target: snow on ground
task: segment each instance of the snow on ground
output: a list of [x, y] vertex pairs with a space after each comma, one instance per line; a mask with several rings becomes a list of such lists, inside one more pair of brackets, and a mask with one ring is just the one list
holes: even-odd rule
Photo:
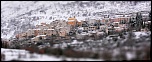
[[79, 42], [76, 40], [72, 40], [74, 41], [70, 44], [77, 44]]
[[42, 19], [40, 20], [34, 21], [33, 23], [36, 27], [36, 25], [40, 25], [41, 23], [45, 23], [49, 24], [54, 20]]
[[113, 52], [113, 56], [115, 56], [119, 54], [120, 52], [119, 53], [120, 49], [114, 49]]
[[43, 55], [35, 54], [36, 58], [22, 58], [19, 60], [30, 61], [61, 61], [62, 59], [63, 58], [58, 58], [54, 56]]
[[135, 36], [136, 34], [136, 39], [140, 38], [140, 35], [144, 36], [145, 35], [149, 35], [145, 32], [134, 32]]
[[131, 53], [132, 52], [127, 52], [126, 54], [127, 60], [131, 60], [131, 59], [135, 58], [135, 54]]
[[83, 21], [87, 18], [85, 17], [77, 17], [75, 18], [79, 21]]
[[9, 38], [13, 37], [14, 33], [14, 31], [12, 31], [8, 34], [6, 35], [2, 35], [1, 33], [1, 38], [7, 39], [11, 39]]
[[[31, 55], [28, 51], [24, 50], [13, 49], [9, 49], [1, 48], [1, 53], [5, 54], [6, 55], [5, 59], [6, 57], [5, 61], [9, 61], [14, 59], [28, 61], [60, 61], [64, 60], [71, 61], [104, 61], [102, 59], [98, 59], [84, 58], [75, 58], [61, 57], [50, 56], [43, 54], [44, 55], [40, 54], [34, 53]], [[24, 57], [19, 58], [18, 54], [19, 56], [19, 54], [23, 56]], [[34, 57], [31, 57], [32, 56]]]
[[73, 44], [82, 44], [84, 42], [80, 42], [76, 40], [72, 40], [74, 41], [70, 43]]

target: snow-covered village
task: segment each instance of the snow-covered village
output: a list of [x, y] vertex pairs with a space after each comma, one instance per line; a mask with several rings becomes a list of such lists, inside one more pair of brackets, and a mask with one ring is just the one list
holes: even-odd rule
[[2, 42], [1, 51], [1, 61], [120, 61], [127, 60], [125, 61], [138, 60], [150, 60], [151, 36], [151, 1], [1, 1], [1, 44]]

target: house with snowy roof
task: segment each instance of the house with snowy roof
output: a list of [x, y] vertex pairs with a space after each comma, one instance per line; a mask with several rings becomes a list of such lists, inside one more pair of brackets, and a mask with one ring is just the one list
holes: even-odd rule
[[59, 31], [58, 32], [59, 36], [64, 37], [67, 35], [68, 31], [66, 29], [68, 28], [64, 27], [59, 27]]
[[33, 29], [29, 29], [25, 32], [27, 32], [27, 35], [28, 37], [33, 35], [34, 37], [34, 30]]
[[58, 34], [56, 30], [54, 29], [44, 29], [43, 32], [44, 32], [43, 35], [52, 36], [53, 35], [57, 35]]
[[20, 40], [26, 39], [27, 37], [27, 33], [25, 32], [21, 33], [20, 33], [16, 35], [16, 38]]
[[105, 31], [107, 27], [107, 25], [101, 25], [99, 31]]
[[32, 40], [30, 41], [38, 41], [44, 39], [46, 39], [46, 35], [39, 35], [30, 39]]
[[76, 27], [76, 25], [77, 19], [75, 17], [71, 17], [67, 19], [69, 20], [67, 21], [69, 25], [73, 26], [71, 27]]
[[139, 12], [141, 13], [143, 21], [148, 21], [149, 19], [149, 11], [143, 11]]
[[33, 29], [34, 31], [34, 36], [40, 35], [39, 34], [41, 29]]
[[82, 26], [82, 20], [78, 20], [77, 22], [77, 26]]
[[88, 21], [82, 21], [82, 26], [84, 30], [84, 31], [88, 31], [89, 27]]
[[101, 21], [102, 24], [110, 25], [110, 18], [103, 18]]
[[95, 18], [88, 18], [86, 19], [88, 22], [88, 24], [93, 24], [97, 21], [96, 20]]
[[39, 24], [41, 25], [36, 25], [36, 28], [43, 29], [49, 29], [50, 28], [49, 24], [43, 23]]
[[18, 39], [21, 39], [22, 36], [20, 32], [19, 35], [18, 33], [15, 37]]

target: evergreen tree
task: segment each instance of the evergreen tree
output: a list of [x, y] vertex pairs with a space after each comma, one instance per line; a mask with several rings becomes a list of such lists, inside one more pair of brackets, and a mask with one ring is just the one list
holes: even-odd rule
[[143, 27], [143, 23], [142, 16], [140, 12], [138, 12], [136, 16], [136, 21], [138, 29], [142, 28]]
[[130, 28], [135, 28], [136, 26], [136, 22], [135, 18], [130, 18], [129, 21]]
[[151, 12], [150, 10], [149, 17], [150, 22], [151, 20]]

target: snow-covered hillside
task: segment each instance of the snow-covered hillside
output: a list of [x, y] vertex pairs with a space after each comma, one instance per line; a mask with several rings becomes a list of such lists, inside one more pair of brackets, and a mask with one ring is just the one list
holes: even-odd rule
[[63, 20], [67, 20], [68, 17], [74, 17], [72, 16], [89, 18], [91, 17], [94, 18], [97, 18], [101, 16], [97, 13], [100, 12], [102, 12], [102, 14], [108, 14], [113, 13], [126, 12], [126, 13], [142, 11], [151, 11], [151, 1], [66, 1], [68, 2], [64, 1], [65, 2], [61, 1], [1, 1], [1, 34], [2, 38], [8, 38], [8, 39], [18, 33], [26, 31], [29, 28], [34, 28], [35, 22], [32, 18], [39, 16], [41, 16], [49, 21], [55, 20], [58, 19]]

